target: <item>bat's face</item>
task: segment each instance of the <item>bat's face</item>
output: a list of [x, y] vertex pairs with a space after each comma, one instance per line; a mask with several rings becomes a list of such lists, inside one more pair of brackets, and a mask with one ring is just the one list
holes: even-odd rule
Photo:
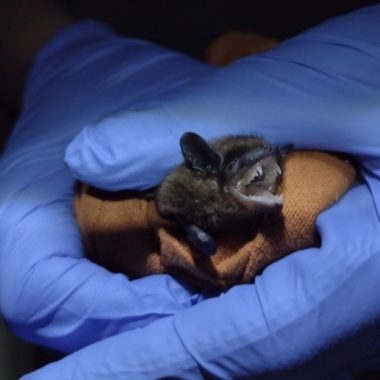
[[232, 141], [228, 151], [222, 158], [222, 163], [220, 173], [220, 181], [224, 193], [240, 206], [241, 212], [256, 217], [262, 214], [268, 214], [275, 213], [281, 210], [282, 206], [282, 196], [277, 194], [277, 187], [282, 174], [281, 164], [282, 160], [281, 154], [278, 149], [266, 143], [262, 140], [249, 137], [243, 142], [238, 138]]
[[[202, 235], [220, 229], [232, 229], [242, 225], [256, 222], [262, 215], [280, 212], [282, 205], [282, 197], [276, 193], [282, 173], [282, 162], [283, 152], [261, 139], [254, 137], [228, 137], [209, 144], [199, 136], [194, 133], [185, 133], [182, 137], [180, 142], [185, 162], [171, 173], [161, 184], [156, 194], [156, 201], [158, 209], [162, 216], [176, 220], [191, 230], [191, 234]], [[200, 250], [199, 244], [194, 243]]]

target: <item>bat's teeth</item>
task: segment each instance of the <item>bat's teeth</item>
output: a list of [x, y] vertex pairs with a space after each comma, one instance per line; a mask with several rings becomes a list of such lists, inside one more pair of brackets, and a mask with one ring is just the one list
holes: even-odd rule
[[260, 163], [256, 163], [246, 170], [243, 176], [238, 180], [237, 184], [238, 188], [242, 188], [244, 186], [246, 187], [254, 183], [258, 178], [262, 177], [264, 173], [262, 165]]
[[277, 165], [276, 166], [276, 172], [278, 175], [282, 175], [282, 171], [280, 167]]
[[255, 165], [254, 172], [253, 171], [252, 175], [247, 184], [247, 185], [256, 180], [256, 178], [261, 177], [263, 174], [263, 169], [260, 163], [258, 163]]
[[263, 175], [263, 169], [260, 163], [257, 163], [257, 172], [259, 176]]

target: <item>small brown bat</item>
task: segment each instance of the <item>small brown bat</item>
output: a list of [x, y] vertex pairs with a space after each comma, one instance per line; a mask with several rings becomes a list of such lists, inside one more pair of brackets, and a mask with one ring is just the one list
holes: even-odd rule
[[292, 148], [288, 145], [282, 148], [277, 147], [268, 143], [263, 139], [252, 136], [240, 136], [223, 138], [209, 144], [197, 134], [188, 131], [180, 138], [180, 144], [184, 159], [184, 164], [178, 167], [166, 177], [156, 191], [155, 196], [156, 203], [159, 213], [164, 217], [174, 220], [184, 228], [189, 242], [204, 254], [211, 255], [217, 251], [213, 238], [210, 234], [218, 230], [235, 229], [248, 224], [254, 228], [265, 215], [282, 212], [282, 196], [277, 194], [277, 188], [282, 176], [282, 163], [284, 155]]

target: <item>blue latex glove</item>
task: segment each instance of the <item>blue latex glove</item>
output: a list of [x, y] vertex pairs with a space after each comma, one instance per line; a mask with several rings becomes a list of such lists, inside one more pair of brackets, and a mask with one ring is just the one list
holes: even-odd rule
[[[199, 72], [187, 71], [191, 81], [177, 80], [179, 85], [167, 88], [158, 96], [153, 95], [146, 101], [120, 105], [129, 109], [84, 130], [67, 151], [66, 159], [78, 177], [107, 188], [135, 187], [144, 188], [156, 183], [179, 159], [178, 138], [185, 129], [197, 131], [207, 138], [230, 133], [260, 133], [275, 142], [295, 141], [298, 146], [340, 150], [362, 155], [361, 160], [366, 169], [367, 185], [359, 185], [319, 218], [318, 227], [322, 237], [322, 249], [310, 249], [290, 256], [270, 266], [256, 281], [255, 285], [237, 286], [225, 294], [156, 321], [141, 329], [125, 332], [91, 345], [27, 377], [31, 379], [72, 378], [110, 379], [171, 377], [178, 378], [199, 378], [210, 376], [221, 378], [257, 377], [319, 379], [341, 367], [363, 363], [364, 357], [376, 365], [380, 308], [378, 301], [380, 258], [377, 254], [380, 249], [379, 219], [376, 206], [379, 200], [380, 149], [377, 125], [380, 120], [380, 51], [380, 7], [374, 7], [328, 23], [284, 44], [270, 53], [243, 60], [225, 69], [212, 71], [188, 61]], [[66, 272], [54, 284], [39, 286], [34, 271], [44, 265], [43, 258], [38, 258], [24, 276], [13, 271], [1, 285], [3, 301], [3, 283], [14, 300], [0, 303], [18, 327], [25, 325], [25, 331], [36, 331], [37, 337], [78, 328], [78, 321], [63, 319], [76, 313], [61, 302], [47, 318], [36, 312], [36, 298], [28, 306], [34, 308], [30, 318], [22, 319], [12, 310], [23, 310], [19, 304], [20, 296], [35, 294], [35, 289], [28, 289], [30, 282], [46, 297], [56, 288], [66, 295], [62, 298], [58, 290], [54, 294], [66, 303], [73, 294], [64, 288]], [[14, 255], [21, 268], [29, 257], [22, 256], [12, 247], [12, 257], [1, 250], [1, 264], [8, 263]], [[6, 174], [29, 152], [25, 147], [5, 169]], [[92, 329], [100, 328], [102, 333], [89, 329], [85, 333], [111, 335], [106, 327], [93, 324]], [[38, 165], [49, 150], [32, 162]], [[63, 251], [54, 248], [53, 259]], [[6, 238], [15, 233], [6, 228]], [[93, 322], [86, 314], [81, 321]], [[23, 280], [22, 284], [12, 280], [14, 276]], [[123, 69], [114, 67], [116, 77]], [[67, 199], [72, 194], [65, 188]], [[126, 308], [133, 307], [132, 298]], [[77, 339], [78, 329], [71, 335]], [[40, 326], [57, 327], [50, 330]], [[15, 293], [9, 284], [16, 286]], [[59, 207], [54, 202], [49, 207]]]
[[116, 333], [144, 326], [157, 319], [190, 307], [203, 298], [169, 276], [153, 276], [133, 282], [123, 275], [113, 274], [84, 258], [80, 235], [74, 219], [72, 203], [74, 179], [63, 161], [66, 146], [85, 125], [97, 121], [118, 110], [130, 107], [139, 101], [161, 93], [163, 89], [170, 88], [191, 80], [201, 72], [208, 71], [208, 66], [151, 44], [140, 41], [122, 39], [100, 24], [86, 22], [71, 27], [61, 33], [39, 53], [29, 76], [22, 112], [8, 146], [0, 161], [0, 300], [1, 312], [15, 333], [33, 342], [69, 352]]
[[[380, 229], [379, 212], [380, 178], [380, 6], [375, 6], [328, 22], [285, 43], [270, 52], [243, 60], [186, 84], [154, 102], [141, 105], [141, 110], [121, 112], [85, 129], [67, 150], [66, 160], [79, 177], [105, 188], [146, 187], [155, 184], [169, 168], [181, 159], [177, 139], [185, 130], [193, 130], [208, 138], [229, 133], [258, 133], [277, 143], [294, 141], [297, 146], [349, 152], [355, 154], [361, 161], [366, 182], [355, 186], [338, 203], [319, 216], [317, 225], [322, 241], [321, 247], [298, 252], [273, 264], [257, 277], [254, 285], [237, 286], [219, 297], [207, 300], [188, 309], [154, 322], [142, 329], [126, 332], [92, 345], [31, 375], [28, 379], [74, 378], [111, 379], [194, 378], [211, 377], [229, 379], [246, 377], [278, 379], [307, 379], [338, 378], [336, 371], [343, 367], [347, 376], [353, 368], [378, 366], [380, 349]], [[136, 150], [137, 141], [142, 149]]]

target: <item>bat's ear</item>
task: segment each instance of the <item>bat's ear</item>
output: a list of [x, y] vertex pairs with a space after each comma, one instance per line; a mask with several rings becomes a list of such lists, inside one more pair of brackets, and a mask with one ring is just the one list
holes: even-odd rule
[[287, 155], [289, 153], [294, 149], [294, 145], [292, 144], [288, 144], [284, 146], [283, 145], [280, 149], [279, 147], [280, 152], [283, 157]]
[[284, 158], [286, 157], [288, 153], [289, 153], [294, 149], [294, 145], [292, 144], [288, 144], [281, 147], [276, 147], [276, 151], [278, 162], [278, 163], [282, 168]]
[[205, 140], [195, 133], [191, 132], [187, 132], [182, 135], [180, 140], [180, 144], [184, 159], [187, 166], [191, 169], [206, 173], [215, 174], [220, 170], [222, 162], [222, 158], [219, 153], [212, 149]]

